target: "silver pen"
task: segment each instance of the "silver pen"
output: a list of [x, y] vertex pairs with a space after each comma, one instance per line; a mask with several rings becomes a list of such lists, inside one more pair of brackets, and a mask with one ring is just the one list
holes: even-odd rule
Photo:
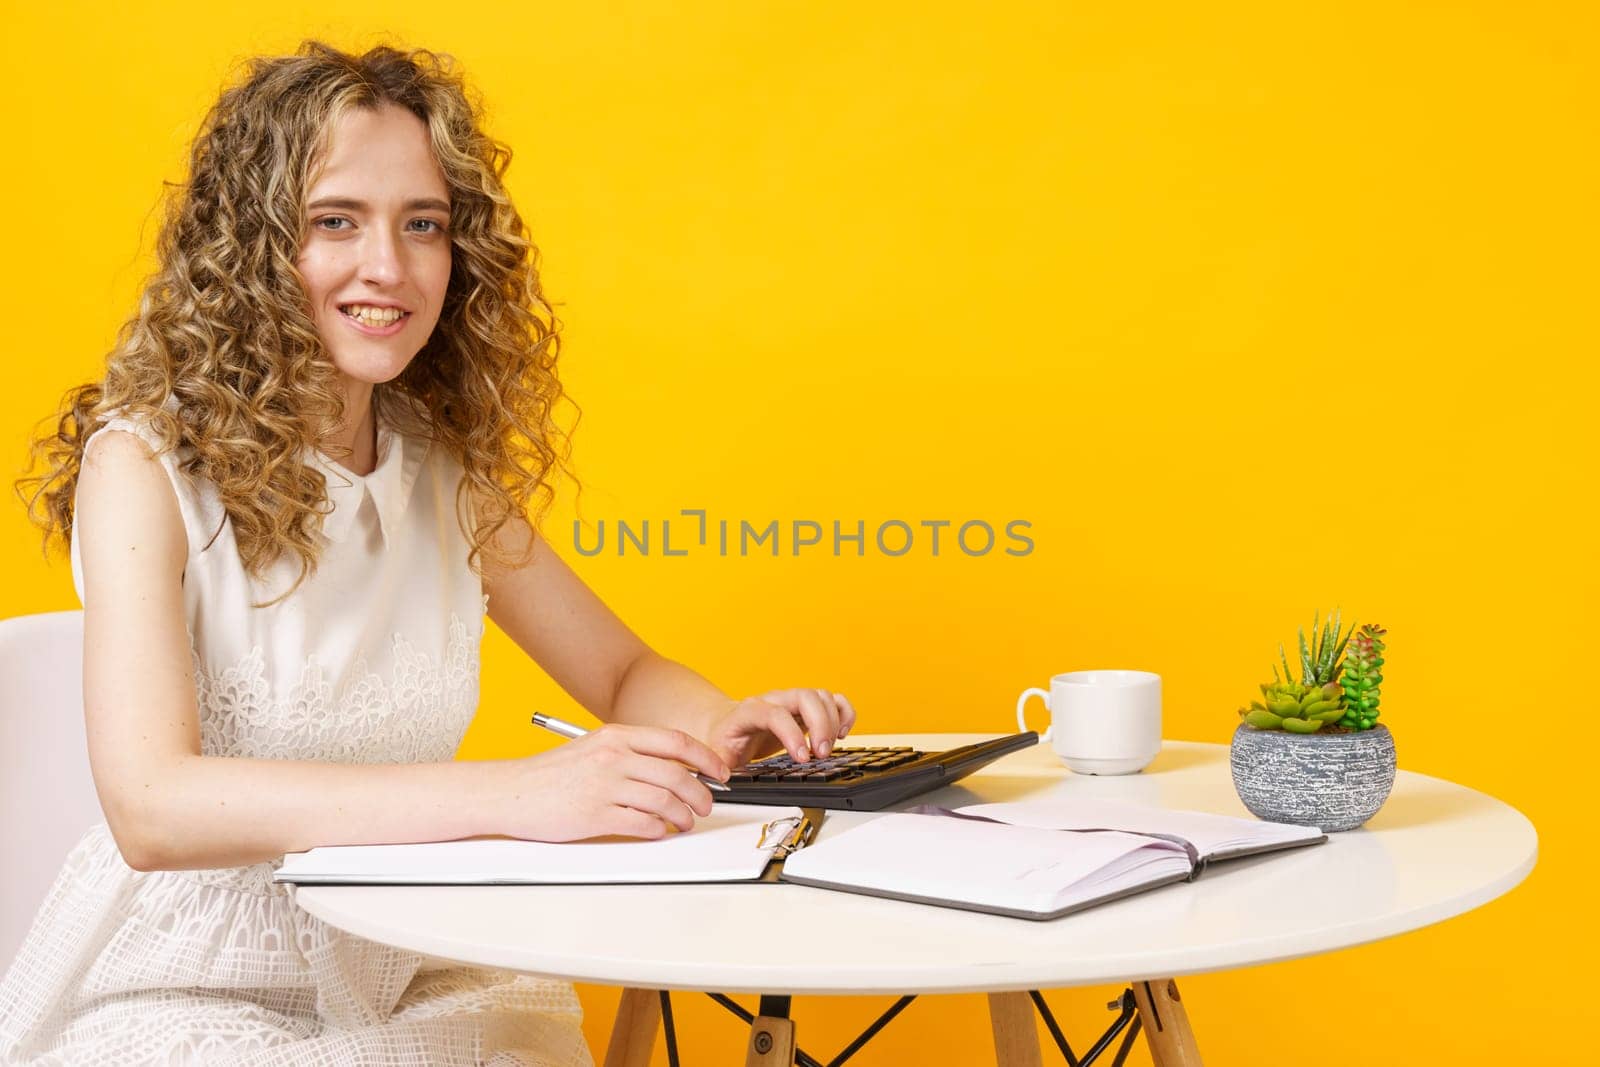
[[[568, 739], [575, 739], [586, 735], [589, 731], [581, 726], [541, 713], [533, 713], [531, 721], [535, 724]], [[699, 772], [691, 772], [700, 781], [713, 791], [725, 792], [730, 790], [727, 785]]]

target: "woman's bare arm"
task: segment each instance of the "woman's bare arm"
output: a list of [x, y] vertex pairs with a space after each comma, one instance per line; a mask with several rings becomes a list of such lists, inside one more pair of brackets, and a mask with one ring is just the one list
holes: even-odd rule
[[85, 595], [84, 700], [91, 768], [109, 826], [129, 866], [145, 870], [243, 865], [319, 844], [446, 839], [485, 832], [484, 807], [463, 801], [486, 784], [464, 764], [346, 766], [305, 762], [202, 757], [197, 699], [181, 586], [188, 541], [168, 476], [143, 441], [130, 434], [108, 430], [86, 457], [79, 484], [77, 521]]
[[561, 558], [525, 518], [518, 516], [507, 523], [495, 537], [498, 550], [519, 559], [532, 541], [534, 551], [526, 564], [507, 573], [490, 567], [485, 576], [490, 618], [585, 709], [604, 722], [640, 724], [679, 729], [695, 737], [706, 738], [717, 719], [738, 703], [691, 668], [657, 654], [615, 614]]
[[843, 696], [824, 689], [792, 688], [736, 701], [696, 671], [651, 649], [580, 579], [524, 517], [517, 516], [496, 534], [496, 548], [519, 559], [532, 543], [533, 552], [525, 564], [506, 571], [491, 566], [484, 574], [491, 618], [569, 694], [596, 717], [606, 722], [668, 728], [708, 743], [723, 761], [735, 766], [780, 745], [801, 761], [811, 759], [813, 748], [824, 757], [854, 722], [854, 710]]

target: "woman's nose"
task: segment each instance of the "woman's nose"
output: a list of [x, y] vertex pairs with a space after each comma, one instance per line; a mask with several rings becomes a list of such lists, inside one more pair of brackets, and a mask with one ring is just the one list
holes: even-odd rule
[[403, 275], [403, 266], [398, 238], [381, 227], [368, 228], [362, 243], [360, 253], [359, 273], [363, 279], [377, 284], [388, 285], [398, 282]]

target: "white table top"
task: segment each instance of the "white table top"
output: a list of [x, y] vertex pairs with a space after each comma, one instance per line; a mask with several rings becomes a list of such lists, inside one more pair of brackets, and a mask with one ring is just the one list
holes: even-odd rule
[[[367, 886], [299, 887], [296, 900], [310, 913], [353, 934], [441, 958], [602, 984], [742, 993], [842, 994], [996, 992], [1165, 978], [1289, 959], [1368, 942], [1436, 923], [1486, 903], [1517, 885], [1535, 865], [1538, 835], [1523, 814], [1490, 796], [1449, 782], [1400, 770], [1388, 803], [1363, 829], [1331, 835], [1327, 844], [1212, 866], [1194, 883], [1177, 883], [1052, 921], [1037, 922], [784, 884], [677, 886], [481, 887]], [[1046, 744], [1003, 758], [955, 786], [913, 800], [948, 806], [1058, 794], [1112, 798], [1249, 817], [1233, 790], [1226, 745], [1167, 740], [1159, 757], [1140, 774], [1116, 777], [1079, 776], [1065, 769]], [[910, 744], [929, 750], [953, 747], [988, 735], [927, 734], [851, 737], [851, 744]], [[838, 832], [872, 815], [830, 811], [822, 835]]]

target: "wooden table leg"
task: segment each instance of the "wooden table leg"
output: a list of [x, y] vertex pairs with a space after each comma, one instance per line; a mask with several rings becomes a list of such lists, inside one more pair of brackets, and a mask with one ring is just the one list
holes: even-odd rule
[[760, 1015], [752, 1021], [745, 1063], [745, 1067], [793, 1067], [795, 1056], [795, 1027], [792, 1018]]
[[1200, 1067], [1202, 1061], [1186, 1010], [1181, 1001], [1175, 981], [1169, 979], [1131, 983], [1142, 1026], [1155, 1067]]
[[603, 1067], [648, 1067], [659, 1025], [661, 1011], [659, 990], [624, 988], [617, 1011]]
[[1028, 993], [1024, 992], [988, 993], [988, 998], [992, 1029], [998, 1067], [1043, 1067], [1034, 1018], [1034, 1008]]

